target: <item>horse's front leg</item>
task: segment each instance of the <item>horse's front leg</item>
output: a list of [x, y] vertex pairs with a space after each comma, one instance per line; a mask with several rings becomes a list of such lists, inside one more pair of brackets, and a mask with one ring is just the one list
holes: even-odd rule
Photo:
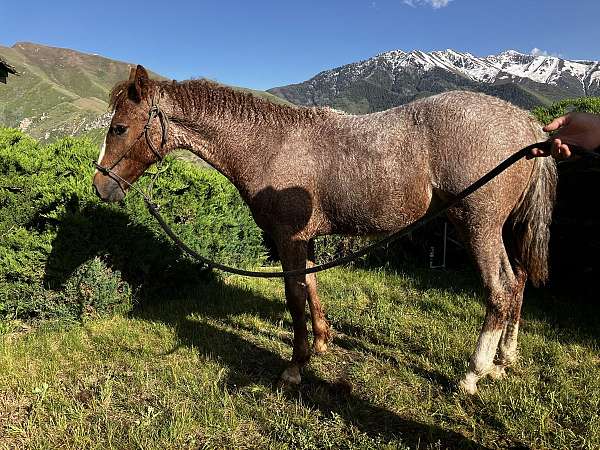
[[[327, 349], [327, 345], [331, 337], [329, 324], [325, 318], [325, 314], [318, 296], [317, 287], [317, 278], [315, 273], [306, 275], [307, 290], [309, 307], [311, 315], [313, 335], [313, 349], [316, 354], [324, 353]], [[308, 242], [308, 249], [307, 268], [315, 266], [315, 243], [313, 238]]]
[[[281, 384], [299, 384], [301, 380], [300, 371], [308, 362], [310, 358], [310, 351], [308, 343], [305, 311], [307, 296], [306, 275], [291, 277], [285, 277], [285, 287], [286, 303], [292, 319], [294, 335], [293, 342], [293, 353], [291, 362], [281, 375]], [[307, 242], [290, 239], [280, 239], [277, 244], [283, 270], [305, 269], [307, 261]]]

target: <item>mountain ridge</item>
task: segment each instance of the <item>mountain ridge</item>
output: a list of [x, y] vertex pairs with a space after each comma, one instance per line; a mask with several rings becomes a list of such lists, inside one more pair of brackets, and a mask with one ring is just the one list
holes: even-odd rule
[[600, 65], [599, 61], [570, 60], [544, 55], [529, 55], [512, 50], [484, 57], [477, 57], [468, 52], [462, 52], [449, 49], [433, 52], [393, 50], [377, 54], [373, 57], [320, 72], [313, 77], [301, 83], [272, 88], [267, 91], [294, 103], [309, 106], [332, 106], [353, 113], [364, 113], [402, 104], [418, 98], [454, 89], [476, 90], [503, 98], [527, 109], [537, 106], [546, 105], [558, 100], [600, 93]]
[[[512, 50], [482, 57], [475, 56], [470, 53], [448, 49], [434, 52], [393, 50], [380, 53], [371, 58], [323, 71], [304, 82], [270, 89], [265, 92], [242, 88], [237, 88], [269, 100], [307, 106], [330, 106], [351, 113], [368, 113], [404, 104], [416, 99], [455, 89], [479, 91], [502, 98], [527, 109], [568, 98], [600, 94], [600, 62], [588, 60], [568, 60], [553, 56], [525, 54]], [[102, 134], [110, 119], [107, 98], [114, 83], [126, 79], [133, 64], [79, 51], [28, 42], [17, 42], [11, 47], [0, 46], [0, 55], [21, 72], [21, 76], [11, 78], [7, 85], [0, 86], [0, 125], [18, 128], [41, 140], [50, 140], [67, 135], [76, 135], [85, 133]], [[153, 73], [153, 78], [166, 79]]]
[[68, 135], [75, 135], [106, 127], [110, 119], [107, 98], [113, 85], [127, 76], [130, 64], [101, 56], [89, 54], [66, 48], [53, 47], [27, 42], [18, 42], [10, 47], [0, 46], [0, 54], [12, 63], [21, 73], [21, 77], [10, 80], [8, 84], [0, 89], [0, 124], [21, 129], [39, 139], [48, 140]]
[[[109, 58], [96, 54], [86, 53], [66, 48], [48, 46], [29, 42], [18, 42], [10, 47], [0, 46], [0, 55], [17, 68], [21, 76], [11, 78], [6, 85], [0, 86], [0, 125], [20, 129], [40, 140], [47, 141], [69, 135], [91, 134], [95, 140], [100, 139], [109, 123], [111, 116], [108, 103], [109, 92], [115, 84], [129, 76], [129, 70], [134, 64]], [[236, 88], [273, 101], [287, 103], [286, 101], [267, 93], [243, 88]], [[167, 80], [162, 76], [150, 71], [152, 78]]]

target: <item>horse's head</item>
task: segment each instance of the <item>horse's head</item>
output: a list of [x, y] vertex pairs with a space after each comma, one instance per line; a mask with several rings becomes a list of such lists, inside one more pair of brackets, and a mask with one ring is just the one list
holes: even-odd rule
[[93, 185], [98, 196], [105, 201], [114, 202], [122, 200], [128, 189], [153, 163], [158, 161], [166, 152], [165, 145], [168, 133], [168, 122], [157, 102], [157, 85], [150, 80], [147, 71], [139, 65], [131, 71], [129, 79], [116, 85], [111, 94], [111, 102], [114, 112], [97, 165], [98, 169], [94, 176]]

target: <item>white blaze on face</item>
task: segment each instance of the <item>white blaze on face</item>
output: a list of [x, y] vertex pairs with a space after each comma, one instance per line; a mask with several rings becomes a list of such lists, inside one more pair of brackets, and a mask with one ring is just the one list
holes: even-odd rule
[[[101, 150], [99, 157], [97, 161], [97, 164], [101, 164], [101, 162], [105, 154], [106, 148], [106, 134], [102, 145]], [[114, 117], [114, 112], [109, 122], [110, 124], [112, 121], [112, 117]], [[98, 172], [98, 170], [96, 168], [95, 174], [99, 173]]]
[[[100, 154], [98, 159], [97, 164], [100, 164], [105, 154], [106, 146], [106, 136], [102, 145]], [[97, 168], [95, 171], [95, 175], [96, 174], [99, 172]]]

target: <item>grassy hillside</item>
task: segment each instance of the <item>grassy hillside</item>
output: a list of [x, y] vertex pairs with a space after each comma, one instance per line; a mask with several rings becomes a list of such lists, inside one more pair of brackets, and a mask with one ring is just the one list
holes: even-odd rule
[[[0, 126], [20, 128], [37, 139], [51, 140], [65, 136], [83, 134], [92, 130], [93, 135], [98, 134], [93, 130], [102, 129], [108, 124], [108, 93], [115, 83], [128, 77], [131, 64], [68, 49], [58, 48], [23, 42], [10, 47], [0, 46], [0, 54], [22, 74], [18, 77], [11, 77], [8, 83], [0, 86]], [[274, 95], [259, 91], [250, 91], [256, 95], [278, 102], [285, 102]], [[152, 74], [156, 78], [163, 78], [158, 75]]]
[[67, 135], [80, 133], [93, 126], [92, 122], [107, 112], [107, 100], [110, 89], [116, 82], [128, 76], [128, 64], [93, 55], [85, 54], [71, 50], [28, 43], [18, 43], [11, 47], [0, 47], [0, 54], [21, 72], [21, 76], [12, 78], [7, 85], [0, 87], [0, 124], [6, 126], [21, 127], [36, 138], [49, 139]]

